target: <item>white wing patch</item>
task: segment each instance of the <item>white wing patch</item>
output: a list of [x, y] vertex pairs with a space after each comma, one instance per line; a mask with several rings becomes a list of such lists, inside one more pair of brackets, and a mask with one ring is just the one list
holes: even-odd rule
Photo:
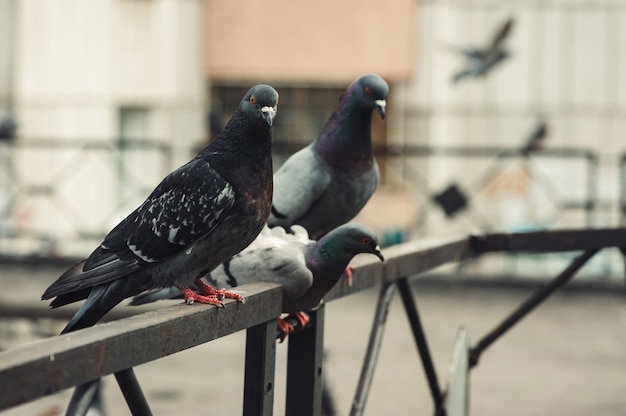
[[234, 196], [234, 191], [232, 187], [229, 185], [223, 188], [221, 192], [217, 195], [216, 200], [217, 204], [221, 203], [224, 198], [231, 199], [233, 199], [235, 195]]
[[151, 263], [157, 261], [154, 259], [152, 259], [142, 253], [141, 249], [138, 249], [136, 245], [129, 245], [128, 247], [136, 256], [145, 261]]
[[180, 228], [181, 227], [174, 227], [169, 229], [168, 237], [168, 241], [175, 244], [177, 243], [175, 239], [178, 232], [179, 232]]

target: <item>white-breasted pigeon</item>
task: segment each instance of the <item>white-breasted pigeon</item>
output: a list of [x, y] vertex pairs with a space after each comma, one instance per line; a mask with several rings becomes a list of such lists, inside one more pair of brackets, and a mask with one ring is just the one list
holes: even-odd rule
[[[382, 262], [384, 258], [380, 250], [376, 234], [369, 227], [356, 223], [347, 223], [333, 230], [317, 241], [309, 240], [306, 230], [299, 226], [292, 226], [293, 234], [289, 234], [281, 227], [267, 228], [244, 250], [225, 262], [205, 277], [206, 281], [214, 287], [231, 289], [250, 282], [261, 281], [281, 283], [283, 292], [282, 312], [294, 314], [305, 326], [306, 317], [298, 312], [315, 309], [324, 297], [337, 282], [353, 257], [362, 253], [375, 254]], [[180, 291], [174, 288], [143, 293], [135, 297], [130, 304], [137, 305], [164, 299], [180, 297]], [[283, 333], [283, 337], [292, 330], [288, 324], [279, 319], [279, 327]]]

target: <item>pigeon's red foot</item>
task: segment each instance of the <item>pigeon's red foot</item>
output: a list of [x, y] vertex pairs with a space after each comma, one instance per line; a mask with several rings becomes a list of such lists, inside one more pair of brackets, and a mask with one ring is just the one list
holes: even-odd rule
[[294, 327], [285, 320], [291, 317], [297, 320], [299, 324], [301, 329], [304, 329], [308, 324], [310, 320], [308, 316], [305, 312], [300, 311], [289, 315], [284, 319], [279, 317], [277, 320], [277, 324], [279, 332], [279, 337], [281, 344], [287, 336], [295, 331]]
[[307, 326], [310, 321], [310, 319], [308, 315], [304, 312], [300, 311], [290, 315], [288, 315], [294, 317], [299, 322], [301, 330], [302, 329], [303, 329]]
[[288, 323], [282, 318], [278, 317], [280, 318], [277, 318], [277, 326], [279, 331], [279, 335], [280, 343], [282, 343], [289, 334], [293, 333], [294, 329], [293, 326]]
[[189, 288], [179, 288], [183, 294], [186, 304], [192, 304], [195, 302], [214, 305], [215, 306], [224, 308], [224, 306], [220, 299], [215, 295], [202, 295], [195, 292]]
[[351, 287], [353, 282], [352, 271], [353, 271], [353, 267], [348, 265], [345, 270], [344, 273], [346, 276], [346, 280], [349, 287]]
[[202, 294], [208, 296], [214, 296], [219, 299], [227, 298], [234, 299], [241, 303], [245, 303], [245, 298], [241, 295], [237, 293], [233, 292], [226, 291], [226, 289], [216, 289], [208, 284], [203, 280], [199, 278], [194, 281], [194, 283], [199, 289]]

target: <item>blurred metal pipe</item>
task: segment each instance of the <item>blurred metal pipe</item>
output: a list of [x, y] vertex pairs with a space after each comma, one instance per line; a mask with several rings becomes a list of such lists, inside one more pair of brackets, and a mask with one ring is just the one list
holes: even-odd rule
[[385, 283], [381, 288], [373, 321], [372, 329], [357, 388], [350, 413], [350, 416], [359, 416], [363, 414], [370, 389], [383, 337], [385, 326], [390, 304], [395, 290], [395, 285], [392, 283]]
[[600, 250], [598, 249], [591, 249], [576, 257], [568, 267], [558, 276], [548, 284], [540, 288], [497, 326], [477, 343], [469, 352], [470, 368], [476, 366], [482, 353], [493, 343], [555, 291], [569, 281], [580, 268], [592, 257]]
[[431, 393], [433, 399], [436, 416], [445, 415], [445, 409], [443, 409], [443, 399], [444, 397], [440, 388], [433, 362], [429, 349], [424, 331], [408, 280], [409, 279], [400, 279], [396, 282], [399, 288], [400, 293], [407, 315], [409, 319], [414, 338], [420, 355]]

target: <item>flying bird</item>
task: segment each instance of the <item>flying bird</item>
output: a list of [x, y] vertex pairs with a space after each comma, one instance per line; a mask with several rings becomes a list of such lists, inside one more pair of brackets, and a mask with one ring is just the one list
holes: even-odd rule
[[[94, 325], [107, 312], [124, 299], [149, 289], [176, 286], [183, 292], [188, 303], [195, 301], [220, 306], [222, 296], [243, 300], [240, 296], [215, 290], [201, 283], [199, 278], [251, 243], [262, 229], [270, 212], [272, 191], [271, 126], [277, 110], [278, 94], [274, 88], [266, 85], [257, 85], [248, 91], [222, 132], [191, 161], [166, 176], [142, 204], [115, 227], [89, 257], [68, 270], [45, 290], [42, 300], [54, 298], [50, 306], [57, 307], [87, 298], [85, 302], [61, 333]], [[188, 288], [193, 282], [199, 282], [202, 293], [198, 294]]]
[[[229, 289], [255, 281], [261, 281], [281, 283], [283, 292], [282, 312], [294, 315], [304, 328], [308, 319], [302, 312], [317, 308], [322, 299], [339, 280], [346, 267], [353, 257], [362, 253], [374, 254], [383, 262], [384, 258], [380, 250], [376, 234], [369, 227], [356, 223], [347, 223], [333, 230], [317, 241], [310, 240], [305, 229], [297, 225], [292, 227], [293, 234], [288, 234], [283, 227], [267, 228], [247, 248], [222, 264], [206, 276], [205, 280], [212, 286]], [[182, 297], [180, 291], [174, 287], [172, 288], [146, 292], [134, 297], [130, 305], [138, 305], [165, 299]], [[279, 319], [278, 324], [282, 339], [294, 329], [285, 320]]]
[[485, 77], [494, 67], [510, 57], [510, 53], [506, 47], [506, 41], [511, 31], [514, 22], [513, 18], [508, 18], [498, 30], [490, 44], [484, 48], [455, 48], [455, 50], [464, 56], [466, 60], [465, 67], [460, 70], [453, 75], [452, 80], [455, 83], [469, 77]]
[[387, 83], [379, 75], [367, 74], [355, 80], [341, 97], [337, 108], [328, 120], [319, 136], [311, 144], [292, 155], [274, 174], [274, 193], [271, 212], [268, 222], [269, 227], [281, 226], [287, 228], [297, 224], [305, 228], [312, 239], [316, 240], [333, 229], [353, 219], [364, 206], [376, 189], [379, 181], [379, 170], [372, 151], [371, 128], [372, 111], [376, 110], [383, 119], [385, 117], [386, 101], [389, 89]]
[[521, 153], [526, 156], [532, 153], [541, 151], [545, 142], [544, 142], [548, 134], [548, 122], [539, 120], [531, 132], [528, 136], [525, 143], [521, 149]]

